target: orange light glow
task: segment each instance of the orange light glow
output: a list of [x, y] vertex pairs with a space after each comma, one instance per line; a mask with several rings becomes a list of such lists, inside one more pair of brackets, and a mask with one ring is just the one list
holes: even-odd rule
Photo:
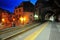
[[14, 21], [15, 21], [14, 17], [13, 20]]
[[25, 16], [24, 18], [23, 18], [25, 22], [26, 20]]
[[22, 22], [24, 20], [22, 16], [20, 19]]
[[6, 19], [2, 18], [2, 22], [5, 22], [5, 20]]
[[25, 18], [27, 17], [20, 17], [20, 19], [21, 23], [25, 23], [27, 19]]

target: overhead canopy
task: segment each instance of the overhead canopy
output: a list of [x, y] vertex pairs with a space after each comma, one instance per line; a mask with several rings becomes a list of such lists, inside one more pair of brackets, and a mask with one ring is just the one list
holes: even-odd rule
[[10, 12], [14, 12], [15, 7], [16, 7], [22, 3], [24, 1], [30, 1], [34, 6], [37, 0], [0, 0], [0, 8], [5, 9], [3, 10], [8, 10]]

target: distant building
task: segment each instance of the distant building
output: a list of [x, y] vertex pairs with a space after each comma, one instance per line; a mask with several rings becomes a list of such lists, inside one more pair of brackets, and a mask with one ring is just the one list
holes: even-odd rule
[[[0, 29], [8, 28], [11, 27], [11, 23], [9, 19], [11, 19], [10, 16], [9, 12], [5, 10], [1, 9], [0, 10], [0, 25], [1, 23], [0, 27], [2, 27]], [[4, 26], [1, 26], [2, 25]]]
[[[30, 2], [23, 2], [22, 5], [18, 6], [15, 10], [14, 13], [15, 17], [16, 15], [18, 19], [18, 22], [20, 21], [21, 22], [19, 19], [21, 17], [26, 17], [27, 19], [25, 20], [27, 21], [22, 24], [26, 24], [32, 22], [34, 19], [34, 9], [32, 12], [33, 7], [32, 9], [32, 5], [34, 7]], [[29, 5], [29, 6], [28, 7], [28, 5]], [[26, 7], [26, 8], [25, 9], [25, 7]], [[20, 24], [19, 23], [19, 25], [20, 25]]]
[[[28, 3], [28, 5], [27, 4], [25, 4], [26, 2], [24, 2], [20, 5], [18, 7], [16, 7], [13, 14], [11, 14], [8, 12], [9, 11], [3, 10], [2, 9], [0, 10], [0, 23], [3, 23], [4, 26], [0, 29], [9, 28], [9, 27], [13, 27], [13, 23], [15, 26], [19, 26], [24, 24], [29, 24], [29, 23], [32, 23], [32, 21], [34, 21], [34, 10], [33, 10], [33, 7], [32, 7], [33, 5], [30, 2], [27, 2]], [[27, 5], [26, 7], [28, 8], [25, 8], [25, 5]], [[29, 6], [28, 6], [29, 5]]]

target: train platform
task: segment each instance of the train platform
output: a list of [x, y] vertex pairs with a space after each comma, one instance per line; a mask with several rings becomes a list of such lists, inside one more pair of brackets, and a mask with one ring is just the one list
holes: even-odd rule
[[[40, 25], [38, 25], [40, 23], [36, 24], [37, 26], [33, 25], [36, 27], [30, 29], [30, 30], [17, 34], [6, 39], [4, 40], [60, 40], [60, 22], [46, 22]], [[26, 29], [27, 29], [27, 28], [26, 27]], [[24, 31], [24, 30], [23, 29], [23, 31]], [[19, 30], [19, 32], [20, 32], [20, 31]], [[10, 34], [11, 34], [11, 33], [10, 32]], [[7, 35], [7, 34], [6, 33], [6, 35]]]
[[15, 35], [26, 31], [29, 30], [29, 29], [34, 27], [40, 24], [41, 23], [30, 23], [32, 24], [23, 25], [19, 27], [13, 27], [2, 30], [0, 30], [0, 40], [4, 40], [10, 37]]

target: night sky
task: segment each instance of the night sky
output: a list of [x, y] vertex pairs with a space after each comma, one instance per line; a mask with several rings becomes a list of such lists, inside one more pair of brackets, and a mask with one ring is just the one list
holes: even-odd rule
[[13, 13], [16, 6], [17, 7], [19, 5], [24, 1], [30, 1], [34, 6], [37, 0], [0, 0], [0, 8], [5, 9], [3, 10], [8, 10], [8, 11]]

